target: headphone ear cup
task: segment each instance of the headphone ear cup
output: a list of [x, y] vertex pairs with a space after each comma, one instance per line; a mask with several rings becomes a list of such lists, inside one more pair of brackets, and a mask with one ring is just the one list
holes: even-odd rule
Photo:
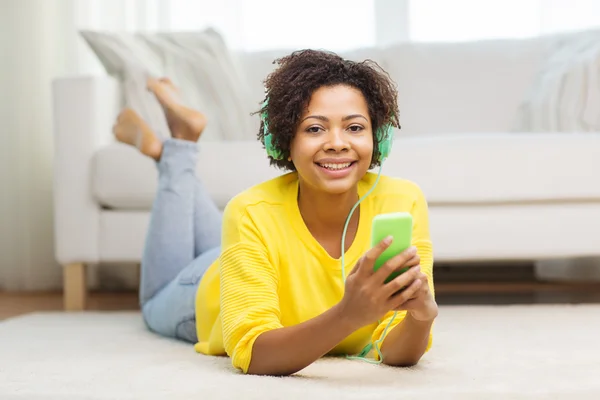
[[387, 158], [391, 152], [392, 145], [393, 139], [393, 125], [385, 125], [378, 130], [378, 144], [379, 156], [378, 161], [381, 162]]
[[264, 136], [264, 142], [266, 151], [268, 155], [269, 156], [276, 160], [280, 160], [281, 158], [281, 152], [277, 149], [275, 147], [272, 140], [272, 135], [269, 133]]
[[[271, 133], [269, 131], [267, 120], [267, 114], [266, 110], [261, 113], [261, 119], [263, 123], [263, 131], [264, 143], [267, 155], [276, 160], [280, 160], [283, 159], [283, 152], [276, 148], [273, 142]], [[268, 97], [263, 104], [264, 109], [268, 104]]]

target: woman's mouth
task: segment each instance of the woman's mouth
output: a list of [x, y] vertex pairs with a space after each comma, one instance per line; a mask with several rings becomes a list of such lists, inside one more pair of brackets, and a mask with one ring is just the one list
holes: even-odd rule
[[354, 162], [347, 162], [343, 163], [316, 163], [321, 167], [330, 170], [335, 171], [342, 170], [350, 167]]
[[323, 173], [327, 176], [331, 178], [343, 178], [347, 176], [352, 170], [357, 162], [355, 160], [350, 162], [335, 162], [315, 163]]

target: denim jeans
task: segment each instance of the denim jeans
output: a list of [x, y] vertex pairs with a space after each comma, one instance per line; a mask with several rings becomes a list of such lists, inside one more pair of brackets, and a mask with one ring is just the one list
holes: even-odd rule
[[144, 320], [149, 329], [158, 334], [195, 343], [197, 339], [195, 323], [195, 300], [198, 284], [209, 266], [217, 259], [220, 253], [221, 227], [222, 215], [196, 176], [195, 171], [199, 151], [197, 143], [175, 139], [167, 139], [163, 144], [163, 151], [157, 166], [159, 175], [157, 192], [153, 205], [141, 265], [140, 303]]

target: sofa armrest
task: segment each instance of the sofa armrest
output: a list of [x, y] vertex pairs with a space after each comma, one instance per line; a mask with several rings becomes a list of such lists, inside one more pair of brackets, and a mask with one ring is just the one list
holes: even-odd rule
[[120, 99], [120, 88], [118, 83], [113, 77], [103, 76], [101, 77], [72, 77], [60, 78], [53, 81], [52, 90], [54, 130], [54, 192], [55, 256], [57, 261], [63, 265], [71, 263], [94, 263], [99, 261], [99, 219], [100, 209], [92, 194], [92, 159], [96, 150], [112, 141], [112, 126], [119, 111]]

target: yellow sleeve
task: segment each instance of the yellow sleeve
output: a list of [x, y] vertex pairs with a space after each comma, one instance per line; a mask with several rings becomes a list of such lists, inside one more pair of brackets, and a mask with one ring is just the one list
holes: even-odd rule
[[429, 215], [427, 202], [421, 190], [417, 188], [416, 196], [411, 213], [413, 216], [413, 228], [412, 245], [417, 247], [417, 253], [420, 258], [420, 263], [421, 271], [426, 274], [428, 278], [429, 288], [433, 296], [435, 297], [433, 274], [433, 251], [429, 228]]
[[[426, 200], [420, 188], [416, 187], [416, 193], [411, 212], [413, 219], [412, 246], [416, 246], [420, 261], [421, 271], [427, 275], [430, 291], [435, 298], [433, 275], [433, 258], [432, 243], [430, 237], [428, 207]], [[381, 347], [385, 338], [394, 327], [403, 320], [406, 315], [406, 311], [399, 311], [391, 324], [386, 331], [385, 330], [389, 323], [393, 317], [394, 313], [393, 311], [386, 314], [385, 316], [377, 326], [372, 335], [372, 339], [373, 343], [381, 339], [384, 332], [385, 331], [385, 336], [379, 345]], [[432, 343], [432, 334], [430, 333], [429, 341], [426, 351], [430, 350]], [[378, 359], [378, 353], [374, 354]]]
[[237, 210], [233, 207], [226, 207], [224, 215], [222, 242], [223, 250], [220, 258], [221, 306], [222, 325], [224, 349], [231, 358], [233, 366], [247, 373], [251, 360], [253, 345], [258, 336], [266, 331], [282, 327], [280, 320], [280, 313], [278, 297], [278, 274], [269, 259], [267, 249], [255, 225], [243, 210]]

